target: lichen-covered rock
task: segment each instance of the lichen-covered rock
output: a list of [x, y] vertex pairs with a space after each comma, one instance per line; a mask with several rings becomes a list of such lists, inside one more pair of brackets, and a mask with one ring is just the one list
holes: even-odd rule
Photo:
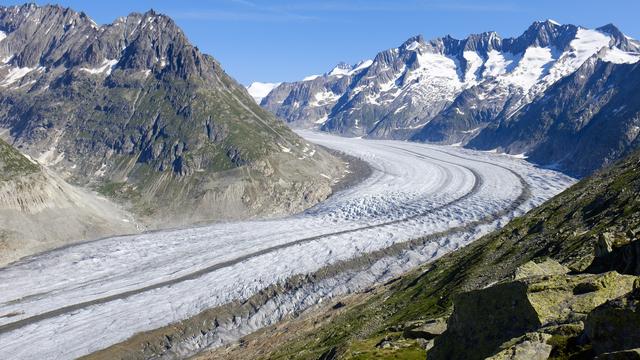
[[535, 332], [533, 333], [528, 333], [515, 339], [509, 341], [501, 346], [498, 353], [487, 358], [489, 360], [543, 360], [548, 359], [553, 347], [546, 342], [553, 336], [548, 334]]
[[636, 288], [633, 292], [619, 298], [610, 301], [594, 309], [588, 316], [585, 322], [585, 333], [589, 338], [596, 353], [601, 354], [633, 349], [640, 348], [640, 289]]
[[435, 339], [434, 347], [429, 353], [429, 359], [481, 359], [496, 353], [503, 343], [546, 326], [573, 323], [584, 319], [591, 310], [607, 301], [618, 297], [632, 290], [635, 277], [610, 272], [602, 274], [536, 276], [497, 284], [487, 288], [463, 293], [454, 298], [454, 310], [448, 321], [447, 331]]
[[551, 259], [546, 259], [541, 262], [530, 261], [517, 268], [513, 276], [513, 280], [517, 280], [527, 278], [534, 276], [555, 275], [560, 275], [568, 273], [570, 271], [568, 268], [556, 261]]

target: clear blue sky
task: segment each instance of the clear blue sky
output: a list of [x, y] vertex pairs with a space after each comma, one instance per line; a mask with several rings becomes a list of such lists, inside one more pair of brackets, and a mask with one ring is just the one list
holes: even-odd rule
[[[219, 60], [228, 73], [244, 84], [254, 81], [276, 82], [298, 80], [307, 75], [326, 72], [340, 61], [354, 63], [361, 59], [372, 58], [378, 51], [399, 45], [412, 35], [423, 34], [427, 39], [448, 34], [460, 38], [472, 33], [494, 30], [506, 37], [519, 35], [534, 21], [550, 18], [562, 23], [571, 23], [588, 27], [596, 27], [612, 22], [629, 36], [640, 39], [640, 0], [498, 0], [494, 1], [462, 0], [272, 0], [213, 0], [209, 1], [121, 0], [92, 1], [82, 0], [61, 0], [57, 3], [86, 13], [98, 23], [110, 23], [116, 18], [135, 11], [143, 12], [151, 8], [170, 16], [183, 28], [192, 43]], [[20, 3], [20, 1], [4, 1], [5, 6]]]

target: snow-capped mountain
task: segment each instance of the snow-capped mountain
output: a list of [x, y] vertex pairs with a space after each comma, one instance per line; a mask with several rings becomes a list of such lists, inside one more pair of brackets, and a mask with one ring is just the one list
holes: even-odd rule
[[[640, 146], [640, 62], [630, 64], [605, 61], [597, 54], [588, 59], [577, 71], [553, 84], [538, 98], [511, 116], [490, 124], [467, 144], [467, 147], [486, 150], [496, 149], [513, 154], [526, 154], [529, 160], [541, 164], [558, 168], [577, 176], [588, 175], [594, 170], [609, 164], [623, 157]], [[611, 54], [605, 56], [610, 59]]]
[[639, 60], [640, 43], [627, 37], [611, 24], [594, 30], [572, 25], [563, 25], [551, 20], [533, 23], [520, 37], [503, 39], [495, 32], [476, 34], [460, 40], [448, 36], [427, 41], [421, 36], [412, 37], [400, 46], [381, 52], [372, 60], [351, 67], [341, 64], [325, 75], [310, 77], [300, 82], [280, 84], [263, 99], [262, 106], [294, 125], [303, 127], [316, 126], [324, 130], [352, 136], [412, 139], [452, 143], [465, 142], [477, 135], [488, 124], [510, 117], [542, 94], [553, 84], [574, 72], [593, 56], [610, 63], [633, 63]]
[[263, 98], [267, 95], [276, 87], [281, 83], [270, 83], [254, 82], [248, 86], [247, 90], [256, 102], [256, 103], [260, 104]]

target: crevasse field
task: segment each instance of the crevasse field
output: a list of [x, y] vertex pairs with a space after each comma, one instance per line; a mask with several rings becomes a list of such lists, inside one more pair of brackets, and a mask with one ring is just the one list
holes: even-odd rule
[[[331, 286], [309, 287], [309, 293], [288, 302], [289, 307], [280, 307], [278, 316], [294, 308], [298, 310], [328, 297], [355, 290], [434, 258], [463, 245], [550, 198], [570, 185], [575, 180], [553, 171], [537, 168], [521, 159], [489, 152], [474, 152], [458, 148], [396, 141], [353, 139], [302, 131], [307, 140], [362, 158], [373, 167], [373, 174], [360, 184], [338, 193], [325, 202], [301, 214], [279, 219], [214, 224], [209, 226], [103, 239], [60, 249], [29, 258], [0, 270], [0, 358], [75, 358], [125, 340], [137, 332], [153, 329], [190, 317], [206, 309], [251, 296], [261, 289], [297, 274], [312, 273], [325, 266], [385, 248], [393, 244], [471, 224], [479, 224], [465, 236], [458, 234], [446, 236], [413, 253], [405, 252], [395, 261], [380, 261], [367, 271], [373, 276], [350, 276], [348, 281], [333, 281]], [[220, 335], [206, 345], [222, 344], [272, 322], [266, 313], [259, 319], [248, 319], [227, 327], [226, 335]], [[483, 219], [497, 214], [497, 219], [482, 223]]]

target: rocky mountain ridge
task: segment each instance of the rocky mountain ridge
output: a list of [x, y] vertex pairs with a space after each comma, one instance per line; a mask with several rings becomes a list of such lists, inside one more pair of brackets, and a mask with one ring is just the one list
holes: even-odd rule
[[[537, 137], [525, 147], [511, 141], [508, 136], [494, 137], [492, 129], [498, 127], [505, 129], [504, 125], [521, 116], [529, 107], [538, 106], [551, 88], [595, 61], [603, 62], [613, 68], [625, 68], [640, 61], [640, 42], [626, 36], [611, 24], [593, 30], [573, 25], [564, 25], [548, 20], [534, 23], [519, 37], [502, 39], [495, 31], [475, 34], [461, 40], [448, 36], [428, 41], [420, 36], [413, 37], [398, 47], [381, 52], [373, 59], [349, 71], [331, 72], [299, 82], [284, 83], [273, 89], [262, 101], [261, 105], [294, 126], [312, 127], [349, 136], [403, 139], [461, 145], [490, 150], [496, 149], [514, 154], [534, 152], [536, 147], [544, 147]], [[559, 164], [565, 171], [581, 176], [618, 157], [587, 159], [578, 167], [573, 168], [563, 163]], [[542, 156], [537, 154], [531, 158], [544, 166], [558, 163], [558, 156]], [[601, 143], [602, 152], [608, 152], [620, 138], [606, 138]], [[558, 135], [552, 132], [545, 134], [552, 138]]]
[[331, 191], [331, 181], [317, 175], [318, 168], [334, 179], [338, 179], [344, 166], [343, 162], [300, 138], [270, 114], [256, 105], [244, 88], [227, 75], [214, 58], [199, 51], [171, 19], [152, 10], [142, 14], [134, 13], [100, 27], [85, 14], [58, 6], [27, 5], [0, 8], [0, 88], [0, 126], [6, 139], [23, 152], [62, 175], [69, 182], [94, 189], [126, 206], [151, 227], [180, 225], [197, 222], [282, 214], [301, 210], [327, 197]]

